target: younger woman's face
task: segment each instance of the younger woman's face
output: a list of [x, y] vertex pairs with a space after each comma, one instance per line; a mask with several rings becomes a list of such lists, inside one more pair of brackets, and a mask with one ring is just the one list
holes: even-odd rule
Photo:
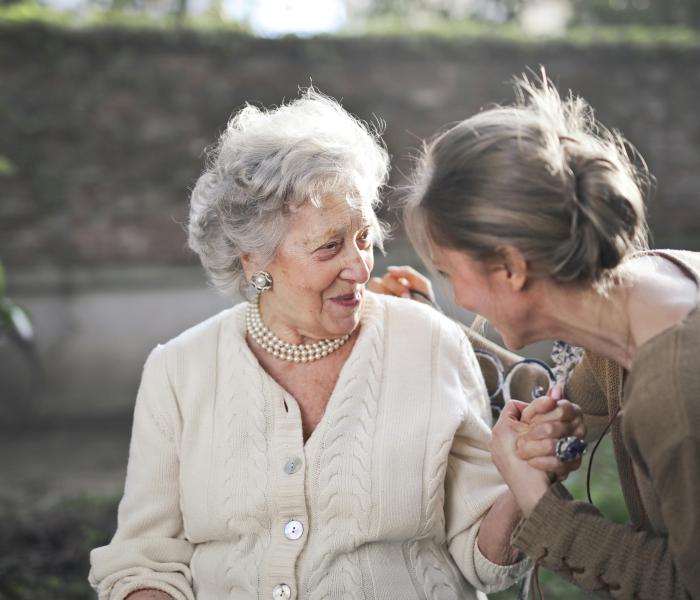
[[527, 298], [518, 290], [514, 290], [507, 267], [496, 262], [480, 260], [464, 252], [432, 244], [431, 248], [433, 265], [451, 284], [455, 303], [487, 319], [501, 335], [507, 348], [516, 349], [522, 347], [526, 342], [523, 338], [528, 311]]

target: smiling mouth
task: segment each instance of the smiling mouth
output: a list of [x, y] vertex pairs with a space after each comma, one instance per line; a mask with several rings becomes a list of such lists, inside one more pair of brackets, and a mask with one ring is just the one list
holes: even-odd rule
[[342, 306], [353, 307], [359, 304], [361, 297], [359, 292], [341, 295], [331, 298], [332, 301]]

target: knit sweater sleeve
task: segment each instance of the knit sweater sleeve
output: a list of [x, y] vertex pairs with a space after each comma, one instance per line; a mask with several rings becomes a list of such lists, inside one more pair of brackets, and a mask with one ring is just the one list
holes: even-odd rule
[[531, 514], [516, 527], [511, 540], [515, 547], [537, 560], [539, 564], [585, 589], [593, 591], [606, 598], [649, 600], [660, 598], [671, 600], [689, 600], [688, 596], [678, 581], [666, 538], [643, 531], [636, 531], [632, 526], [611, 523], [593, 506], [585, 502], [572, 500], [566, 488], [557, 483], [544, 495]]
[[524, 574], [531, 564], [530, 560], [522, 560], [512, 565], [497, 565], [482, 555], [477, 544], [480, 524], [484, 516], [494, 502], [507, 488], [491, 459], [489, 448], [491, 433], [486, 419], [490, 419], [485, 388], [470, 342], [464, 339], [460, 364], [462, 385], [467, 400], [462, 422], [455, 435], [448, 460], [445, 487], [445, 511], [447, 540], [450, 553], [464, 576], [475, 588], [490, 593], [508, 588]]
[[94, 549], [90, 554], [91, 566], [89, 580], [101, 600], [122, 600], [136, 590], [149, 588], [164, 591], [177, 600], [194, 600], [189, 564], [193, 551], [193, 544], [185, 539], [182, 516], [180, 511], [179, 468], [177, 441], [179, 430], [177, 405], [166, 367], [165, 347], [159, 346], [151, 354], [146, 362], [136, 402], [124, 495], [119, 505], [117, 530], [109, 545]]

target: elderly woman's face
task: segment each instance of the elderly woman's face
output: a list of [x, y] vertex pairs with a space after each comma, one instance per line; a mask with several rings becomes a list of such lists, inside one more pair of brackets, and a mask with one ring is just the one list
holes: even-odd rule
[[275, 332], [275, 324], [290, 328], [299, 335], [314, 338], [337, 337], [353, 331], [359, 323], [364, 303], [364, 286], [369, 279], [373, 264], [372, 214], [366, 209], [353, 208], [343, 199], [331, 196], [325, 198], [322, 207], [305, 204], [289, 216], [287, 232], [273, 261], [267, 268], [273, 279], [273, 290], [264, 293], [261, 299], [261, 313], [266, 324]]

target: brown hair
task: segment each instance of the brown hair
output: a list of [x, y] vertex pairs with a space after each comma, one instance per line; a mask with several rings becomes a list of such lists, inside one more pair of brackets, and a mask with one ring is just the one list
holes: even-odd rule
[[643, 205], [649, 180], [644, 162], [619, 133], [608, 130], [595, 121], [591, 107], [582, 99], [571, 94], [563, 100], [543, 71], [541, 79], [532, 82], [525, 74], [514, 82], [518, 101], [512, 106], [490, 108], [462, 121], [427, 144], [417, 166], [404, 211], [409, 237], [429, 265], [429, 242], [463, 251], [485, 261], [496, 260], [502, 247], [510, 245], [521, 251], [533, 270], [558, 282], [590, 283], [603, 287], [615, 268], [632, 252], [647, 247], [647, 228]]

